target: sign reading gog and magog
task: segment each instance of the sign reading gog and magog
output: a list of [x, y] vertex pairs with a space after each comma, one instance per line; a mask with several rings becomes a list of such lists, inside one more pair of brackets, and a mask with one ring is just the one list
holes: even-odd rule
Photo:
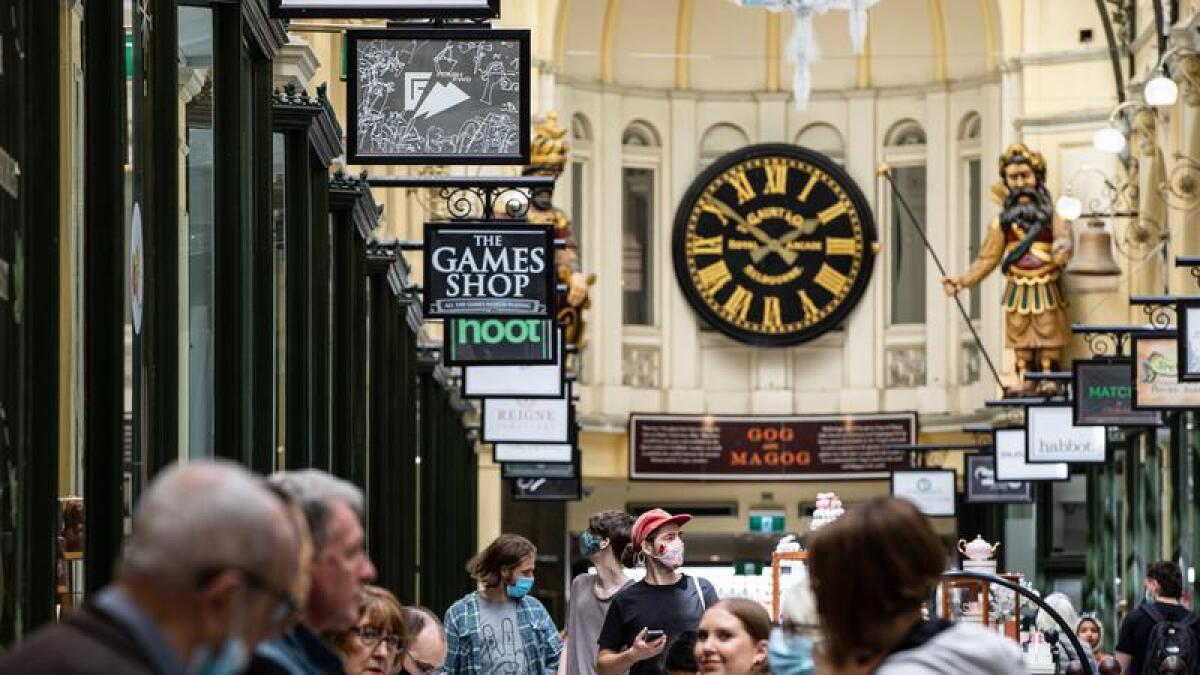
[[507, 318], [551, 318], [554, 290], [552, 258], [553, 252], [553, 236], [549, 227], [538, 225], [509, 225], [499, 228], [494, 224], [428, 223], [425, 232], [425, 316], [431, 318], [450, 318], [501, 316]]

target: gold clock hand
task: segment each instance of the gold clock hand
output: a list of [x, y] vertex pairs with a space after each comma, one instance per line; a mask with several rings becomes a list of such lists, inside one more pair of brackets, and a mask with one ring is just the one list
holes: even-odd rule
[[759, 228], [750, 224], [738, 212], [714, 197], [710, 197], [710, 199], [725, 216], [733, 220], [741, 227], [773, 252], [777, 254], [789, 265], [794, 264], [798, 254], [787, 249], [777, 241]]
[[[771, 252], [770, 248], [764, 245], [761, 245], [751, 250], [750, 257], [755, 264], [759, 263], [765, 256]], [[792, 230], [778, 239], [780, 245], [785, 247], [798, 238], [806, 233], [801, 230]]]

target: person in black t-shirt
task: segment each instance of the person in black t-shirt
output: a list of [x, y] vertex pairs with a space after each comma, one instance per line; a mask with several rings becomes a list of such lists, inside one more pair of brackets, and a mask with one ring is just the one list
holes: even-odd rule
[[1160, 561], [1152, 564], [1147, 570], [1145, 581], [1145, 602], [1130, 613], [1120, 628], [1115, 655], [1125, 675], [1143, 675], [1142, 668], [1148, 655], [1149, 643], [1156, 621], [1150, 614], [1148, 607], [1153, 607], [1163, 620], [1177, 622], [1185, 620], [1191, 615], [1190, 611], [1181, 605], [1182, 589], [1182, 575], [1179, 567], [1170, 561]]
[[706, 608], [719, 600], [715, 590], [708, 581], [678, 573], [684, 559], [684, 547], [679, 528], [693, 518], [686, 514], [672, 515], [661, 509], [654, 509], [641, 515], [633, 525], [630, 544], [626, 548], [621, 562], [632, 568], [638, 560], [644, 560], [646, 575], [642, 581], [629, 585], [613, 596], [598, 642], [599, 649], [596, 665], [598, 675], [618, 675], [627, 671], [632, 675], [657, 675], [662, 669], [662, 655], [675, 638], [689, 631], [695, 631]]

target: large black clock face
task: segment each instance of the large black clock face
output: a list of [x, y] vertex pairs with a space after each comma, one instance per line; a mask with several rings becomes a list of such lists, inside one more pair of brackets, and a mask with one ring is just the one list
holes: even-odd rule
[[673, 234], [673, 253], [677, 279], [691, 304], [713, 326], [739, 341], [762, 346], [789, 345], [807, 341], [838, 325], [862, 295], [871, 275], [876, 243], [875, 228], [867, 202], [858, 187], [840, 167], [821, 154], [795, 146], [779, 144], [749, 146], [720, 158], [697, 178], [678, 209]]

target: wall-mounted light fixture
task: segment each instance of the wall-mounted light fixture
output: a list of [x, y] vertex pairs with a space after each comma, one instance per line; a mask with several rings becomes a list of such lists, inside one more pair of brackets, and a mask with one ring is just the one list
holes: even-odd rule
[[1178, 101], [1179, 88], [1172, 76], [1170, 66], [1172, 61], [1184, 61], [1178, 71], [1189, 83], [1194, 89], [1198, 83], [1194, 79], [1196, 72], [1196, 60], [1200, 57], [1200, 53], [1190, 47], [1176, 46], [1163, 54], [1156, 65], [1154, 71], [1156, 75], [1147, 81], [1143, 89], [1143, 96], [1146, 104], [1153, 106], [1172, 106]]

